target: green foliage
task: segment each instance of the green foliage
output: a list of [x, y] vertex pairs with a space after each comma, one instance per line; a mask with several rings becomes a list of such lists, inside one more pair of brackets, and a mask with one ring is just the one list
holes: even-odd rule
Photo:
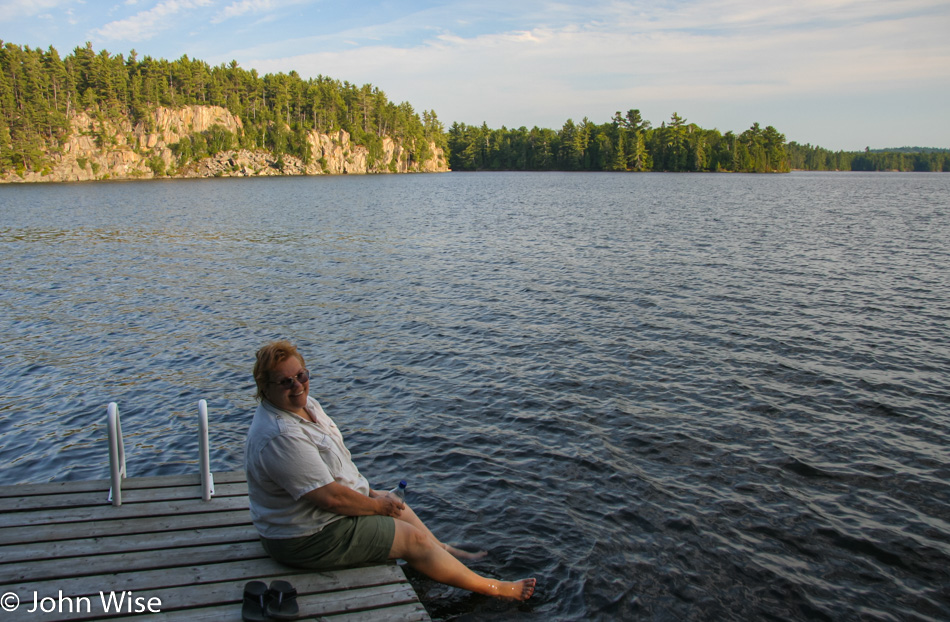
[[306, 135], [313, 130], [328, 133], [344, 130], [351, 134], [354, 143], [367, 145], [379, 157], [383, 135], [401, 139], [415, 161], [424, 161], [433, 155], [427, 141], [445, 147], [444, 130], [433, 111], [417, 115], [408, 103], [394, 104], [378, 89], [368, 84], [360, 86], [322, 76], [306, 80], [295, 72], [260, 75], [254, 70], [244, 70], [234, 61], [214, 67], [186, 56], [174, 61], [139, 56], [133, 49], [127, 57], [102, 50], [96, 53], [89, 42], [62, 59], [55, 49], [32, 49], [0, 41], [0, 170], [41, 171], [48, 161], [47, 153], [61, 145], [69, 131], [69, 118], [81, 110], [97, 118], [97, 143], [108, 148], [108, 138], [101, 135], [102, 121], [128, 119], [151, 130], [152, 112], [159, 106], [174, 108], [191, 105], [213, 105], [223, 107], [242, 119], [244, 130], [240, 136], [218, 127], [182, 140], [173, 148], [181, 163], [237, 147], [268, 149], [277, 154], [293, 155], [308, 163], [313, 156]]
[[214, 156], [222, 152], [229, 151], [237, 147], [240, 141], [238, 136], [220, 125], [215, 124], [207, 130], [182, 137], [178, 142], [168, 146], [177, 158], [179, 167], [186, 165], [190, 161]]
[[585, 118], [580, 124], [568, 119], [558, 131], [537, 128], [498, 129], [454, 123], [447, 133], [450, 169], [463, 171], [482, 170], [649, 171], [689, 172], [787, 172], [791, 170], [841, 170], [950, 171], [950, 150], [911, 148], [896, 150], [853, 152], [833, 152], [817, 147], [786, 142], [785, 136], [771, 126], [762, 127], [757, 122], [740, 134], [704, 129], [687, 121], [675, 113], [657, 128], [643, 120], [639, 110], [633, 109], [624, 114], [617, 112], [609, 123], [597, 125]]
[[892, 150], [874, 150], [866, 149], [862, 152], [834, 152], [807, 144], [803, 145], [793, 142], [788, 145], [792, 169], [827, 170], [925, 172], [950, 172], [950, 150], [929, 148], [903, 148]]
[[682, 171], [719, 171], [784, 172], [790, 169], [783, 135], [770, 126], [763, 129], [756, 123], [739, 137], [728, 131], [724, 136], [717, 130], [705, 130], [674, 113], [669, 122], [653, 129], [650, 122], [643, 120], [639, 110], [633, 109], [624, 114], [617, 112], [609, 123], [598, 125], [585, 118], [578, 124], [569, 118], [559, 131], [535, 128], [490, 130], [485, 123], [480, 127], [454, 123], [447, 133], [452, 170]]
[[347, 131], [355, 144], [367, 146], [371, 164], [396, 170], [396, 162], [384, 162], [383, 137], [391, 137], [407, 151], [410, 163], [421, 163], [433, 158], [432, 143], [448, 152], [453, 170], [698, 171], [783, 172], [791, 170], [950, 171], [950, 151], [907, 147], [882, 151], [840, 152], [785, 141], [785, 137], [770, 125], [762, 129], [757, 122], [740, 134], [704, 129], [675, 114], [655, 129], [636, 109], [616, 113], [609, 123], [567, 120], [559, 130], [537, 128], [498, 129], [454, 123], [447, 132], [434, 111], [415, 112], [409, 103], [392, 104], [383, 92], [369, 84], [360, 86], [322, 76], [305, 80], [295, 72], [259, 75], [256, 70], [244, 70], [234, 61], [214, 67], [186, 56], [174, 61], [139, 56], [133, 49], [128, 56], [93, 50], [89, 42], [62, 59], [54, 48], [32, 49], [0, 41], [0, 171], [31, 172], [49, 170], [49, 155], [60, 149], [70, 130], [69, 118], [83, 110], [95, 119], [93, 136], [101, 148], [110, 148], [115, 138], [105, 133], [105, 121], [132, 120], [151, 132], [155, 108], [215, 104], [242, 118], [243, 130], [236, 134], [219, 125], [183, 138], [171, 148], [179, 165], [235, 148], [268, 149], [278, 156], [293, 155], [308, 163], [313, 160], [307, 133]]
[[208, 155], [214, 155], [223, 151], [228, 151], [234, 148], [237, 143], [237, 138], [232, 132], [221, 126], [216, 124], [202, 133], [206, 143]]
[[163, 160], [160, 156], [154, 156], [148, 160], [148, 165], [151, 170], [156, 177], [164, 176], [166, 172], [165, 168], [165, 164]]

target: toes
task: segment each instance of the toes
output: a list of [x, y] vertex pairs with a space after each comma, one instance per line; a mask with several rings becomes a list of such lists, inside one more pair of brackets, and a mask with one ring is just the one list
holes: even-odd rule
[[536, 584], [536, 579], [530, 578], [523, 580], [522, 585], [522, 600], [526, 600], [530, 598], [533, 594], [535, 590]]

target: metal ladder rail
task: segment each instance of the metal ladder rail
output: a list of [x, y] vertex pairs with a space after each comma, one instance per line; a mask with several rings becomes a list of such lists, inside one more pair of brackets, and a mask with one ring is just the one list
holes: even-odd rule
[[214, 493], [214, 486], [213, 475], [210, 469], [209, 444], [208, 435], [208, 421], [207, 404], [205, 399], [198, 400], [199, 420], [199, 463], [202, 493], [202, 499], [209, 502]]
[[[107, 409], [107, 421], [109, 446], [110, 474], [111, 485], [108, 500], [114, 506], [122, 506], [121, 486], [122, 481], [127, 475], [124, 445], [118, 406], [115, 402], [110, 402]], [[202, 497], [203, 501], [209, 501], [214, 494], [214, 486], [213, 475], [210, 470], [207, 402], [202, 398], [198, 403], [199, 417], [199, 462]]]
[[118, 405], [112, 401], [108, 406], [107, 422], [109, 441], [110, 474], [111, 484], [108, 500], [115, 506], [121, 506], [121, 486], [122, 480], [126, 475], [126, 467], [125, 454]]

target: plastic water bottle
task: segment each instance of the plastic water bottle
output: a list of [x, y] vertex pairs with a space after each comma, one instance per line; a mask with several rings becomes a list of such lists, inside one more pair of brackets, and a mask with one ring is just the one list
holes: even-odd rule
[[396, 488], [392, 489], [390, 492], [390, 494], [394, 495], [404, 502], [406, 493], [407, 486], [407, 482], [405, 480], [401, 480]]

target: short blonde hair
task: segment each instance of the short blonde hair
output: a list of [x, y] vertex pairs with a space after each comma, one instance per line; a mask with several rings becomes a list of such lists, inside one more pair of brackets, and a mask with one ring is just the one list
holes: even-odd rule
[[253, 374], [257, 387], [256, 399], [263, 400], [265, 388], [270, 381], [270, 373], [282, 362], [292, 356], [297, 358], [302, 366], [306, 367], [304, 359], [293, 344], [286, 340], [281, 340], [264, 345], [257, 351]]

